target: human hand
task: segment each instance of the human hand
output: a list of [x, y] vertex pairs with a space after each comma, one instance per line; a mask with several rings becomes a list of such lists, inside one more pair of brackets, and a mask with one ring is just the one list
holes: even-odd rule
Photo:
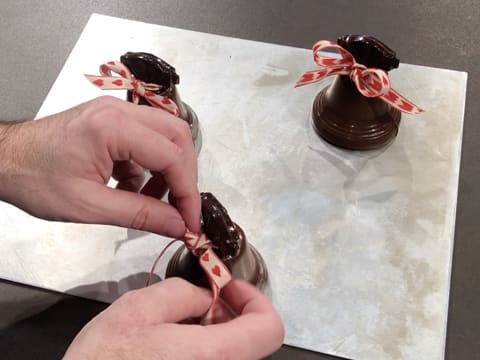
[[283, 324], [279, 316], [266, 298], [255, 287], [235, 279], [223, 289], [223, 299], [239, 316], [224, 323], [204, 326], [177, 323], [185, 319], [202, 316], [208, 309], [212, 299], [209, 291], [195, 286], [179, 278], [171, 278], [143, 289], [131, 291], [120, 298], [86, 325], [76, 337], [66, 352], [64, 360], [119, 359], [128, 360], [173, 359], [177, 360], [188, 359], [259, 359], [268, 355], [280, 347], [283, 341], [284, 333]]
[[[182, 236], [186, 226], [193, 231], [200, 231], [200, 199], [197, 187], [197, 166], [190, 130], [186, 122], [159, 109], [134, 105], [112, 97], [103, 96], [58, 114], [39, 120], [3, 126], [0, 130], [0, 157], [2, 164], [0, 171], [0, 199], [9, 202], [35, 216], [49, 220], [108, 224], [145, 230], [173, 237]], [[175, 207], [159, 200], [167, 186], [175, 201]], [[153, 176], [142, 190], [143, 194], [137, 193], [144, 181], [144, 168], [152, 171]], [[116, 190], [106, 186], [111, 176], [119, 181]]]

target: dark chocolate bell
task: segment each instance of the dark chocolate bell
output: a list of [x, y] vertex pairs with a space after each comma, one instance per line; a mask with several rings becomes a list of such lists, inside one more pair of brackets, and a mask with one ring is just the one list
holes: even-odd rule
[[[134, 77], [145, 82], [162, 86], [156, 93], [169, 98], [176, 103], [179, 109], [179, 117], [186, 121], [189, 125], [192, 133], [192, 139], [194, 143], [197, 154], [199, 153], [201, 146], [201, 135], [197, 115], [190, 106], [182, 101], [176, 87], [179, 83], [179, 77], [175, 70], [175, 68], [156, 56], [148, 53], [140, 52], [128, 52], [121, 56], [120, 60], [124, 65], [128, 67]], [[151, 106], [142, 96], [139, 101], [139, 105]], [[132, 91], [127, 91], [127, 101], [132, 102]]]
[[[230, 270], [234, 278], [245, 280], [258, 288], [264, 292], [268, 292], [268, 274], [266, 266], [261, 256], [255, 248], [247, 242], [245, 235], [242, 229], [231, 220], [226, 210], [220, 202], [210, 193], [201, 193], [202, 207], [203, 229], [208, 238], [212, 241], [214, 251]], [[204, 273], [200, 266], [197, 258], [182, 245], [173, 255], [168, 264], [166, 272], [166, 278], [176, 276], [181, 277], [199, 286], [209, 287], [209, 284]]]
[[[368, 98], [359, 93], [354, 82], [346, 75], [339, 75], [334, 80], [332, 84], [321, 90], [314, 100], [312, 112], [313, 127], [319, 136], [336, 146], [353, 150], [369, 150], [381, 148], [390, 143], [397, 135], [401, 116], [401, 112], [378, 98]], [[382, 69], [387, 72], [392, 69], [398, 67], [399, 63], [395, 53], [380, 41], [372, 37], [360, 35], [348, 35], [338, 38], [337, 43], [351, 53], [357, 62], [369, 67]]]

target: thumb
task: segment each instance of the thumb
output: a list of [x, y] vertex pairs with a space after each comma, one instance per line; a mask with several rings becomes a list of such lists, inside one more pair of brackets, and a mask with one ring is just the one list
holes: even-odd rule
[[88, 223], [93, 223], [113, 225], [147, 231], [170, 237], [179, 237], [183, 235], [186, 230], [184, 221], [177, 209], [167, 203], [149, 196], [118, 189], [114, 189], [95, 183], [90, 185], [90, 191], [86, 191], [83, 200], [86, 201], [86, 210], [80, 221]]

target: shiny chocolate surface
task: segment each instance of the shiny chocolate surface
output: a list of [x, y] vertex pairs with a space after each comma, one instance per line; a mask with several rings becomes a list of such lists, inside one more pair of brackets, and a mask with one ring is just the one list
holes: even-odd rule
[[179, 83], [179, 76], [176, 72], [174, 67], [158, 57], [152, 54], [144, 52], [128, 52], [120, 57], [120, 61], [129, 68], [135, 78], [140, 79], [145, 82], [157, 84], [168, 88]]
[[[183, 102], [176, 86], [179, 84], [179, 76], [176, 72], [175, 68], [160, 58], [152, 54], [144, 52], [128, 52], [120, 57], [121, 63], [128, 67], [134, 77], [139, 80], [149, 83], [159, 85], [160, 89], [154, 92], [160, 95], [165, 96], [172, 100], [178, 106], [179, 112], [179, 117], [188, 123], [192, 133], [192, 139], [195, 145], [197, 155], [200, 151], [202, 143], [201, 132], [199, 127], [197, 115], [189, 105]], [[137, 104], [142, 105], [151, 106], [142, 96]], [[127, 101], [132, 102], [132, 90], [127, 91]]]
[[[268, 284], [268, 273], [264, 260], [256, 249], [246, 241], [246, 237], [242, 229], [235, 223], [231, 219], [226, 209], [212, 193], [201, 193], [202, 205], [203, 229], [208, 238], [212, 241], [214, 250], [231, 272], [233, 277], [244, 280], [250, 283], [266, 293], [269, 291]], [[198, 259], [182, 245], [173, 255], [168, 264], [166, 271], [166, 277], [179, 276], [199, 286], [209, 287], [209, 285], [203, 271], [199, 265]]]
[[212, 193], [205, 192], [201, 193], [202, 207], [203, 229], [206, 235], [212, 242], [216, 252], [223, 260], [228, 260], [237, 256], [240, 250], [240, 245], [244, 240], [244, 233], [231, 219], [226, 209]]
[[371, 36], [361, 35], [343, 35], [336, 40], [338, 44], [349, 51], [353, 55], [357, 62], [369, 67], [379, 68], [385, 71], [389, 71], [399, 66], [399, 60], [396, 56], [396, 53], [381, 41]]
[[317, 134], [330, 143], [339, 147], [352, 150], [372, 150], [386, 146], [395, 138], [398, 133], [401, 115], [399, 111], [377, 98], [366, 98], [359, 93], [354, 84], [348, 76], [339, 76], [334, 80], [333, 84], [321, 91], [314, 100], [312, 111], [312, 119], [313, 127]]
[[[338, 75], [332, 84], [321, 90], [319, 94], [315, 97], [312, 109], [312, 125], [317, 134], [329, 143], [342, 148], [353, 150], [371, 150], [381, 148], [391, 143], [398, 133], [401, 116], [401, 112], [378, 98], [368, 98], [359, 93], [355, 85], [348, 75]], [[399, 61], [396, 56], [395, 52], [374, 37], [362, 35], [346, 35], [339, 38], [337, 42], [352, 54], [357, 62], [369, 67], [382, 69], [386, 72], [399, 66]]]

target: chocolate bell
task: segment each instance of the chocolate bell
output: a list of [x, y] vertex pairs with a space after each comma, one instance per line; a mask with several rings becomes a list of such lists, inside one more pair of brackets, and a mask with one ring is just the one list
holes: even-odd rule
[[[255, 248], [247, 242], [245, 235], [242, 229], [230, 219], [227, 211], [217, 199], [210, 193], [201, 193], [202, 205], [203, 230], [212, 243], [215, 252], [228, 268], [234, 278], [245, 280], [258, 288], [263, 292], [267, 292], [268, 284], [268, 274], [266, 266], [261, 256]], [[174, 254], [167, 265], [166, 278], [177, 276], [185, 279], [198, 286], [209, 287], [208, 281], [202, 269], [199, 264], [198, 258], [194, 255], [182, 245]]]
[[[330, 143], [339, 147], [354, 150], [368, 150], [377, 149], [387, 145], [394, 139], [398, 132], [401, 115], [400, 111], [378, 98], [371, 98], [365, 97], [358, 91], [354, 82], [346, 75], [338, 75], [331, 85], [321, 90], [314, 100], [312, 114], [313, 126], [317, 134]], [[399, 62], [394, 51], [378, 40], [372, 37], [361, 35], [346, 35], [338, 38], [337, 43], [351, 53], [357, 62], [369, 68], [377, 68], [386, 72], [399, 66]]]
[[[120, 57], [121, 63], [128, 67], [132, 74], [135, 78], [145, 82], [159, 85], [162, 87], [154, 93], [167, 97], [176, 103], [179, 109], [179, 117], [186, 121], [189, 125], [192, 133], [192, 139], [194, 143], [197, 154], [199, 153], [201, 146], [201, 135], [197, 115], [190, 106], [182, 101], [176, 87], [179, 83], [179, 77], [175, 70], [175, 68], [156, 56], [148, 53], [140, 52], [128, 52]], [[139, 105], [151, 105], [142, 97], [140, 96]], [[132, 91], [127, 91], [127, 101], [132, 102]]]

